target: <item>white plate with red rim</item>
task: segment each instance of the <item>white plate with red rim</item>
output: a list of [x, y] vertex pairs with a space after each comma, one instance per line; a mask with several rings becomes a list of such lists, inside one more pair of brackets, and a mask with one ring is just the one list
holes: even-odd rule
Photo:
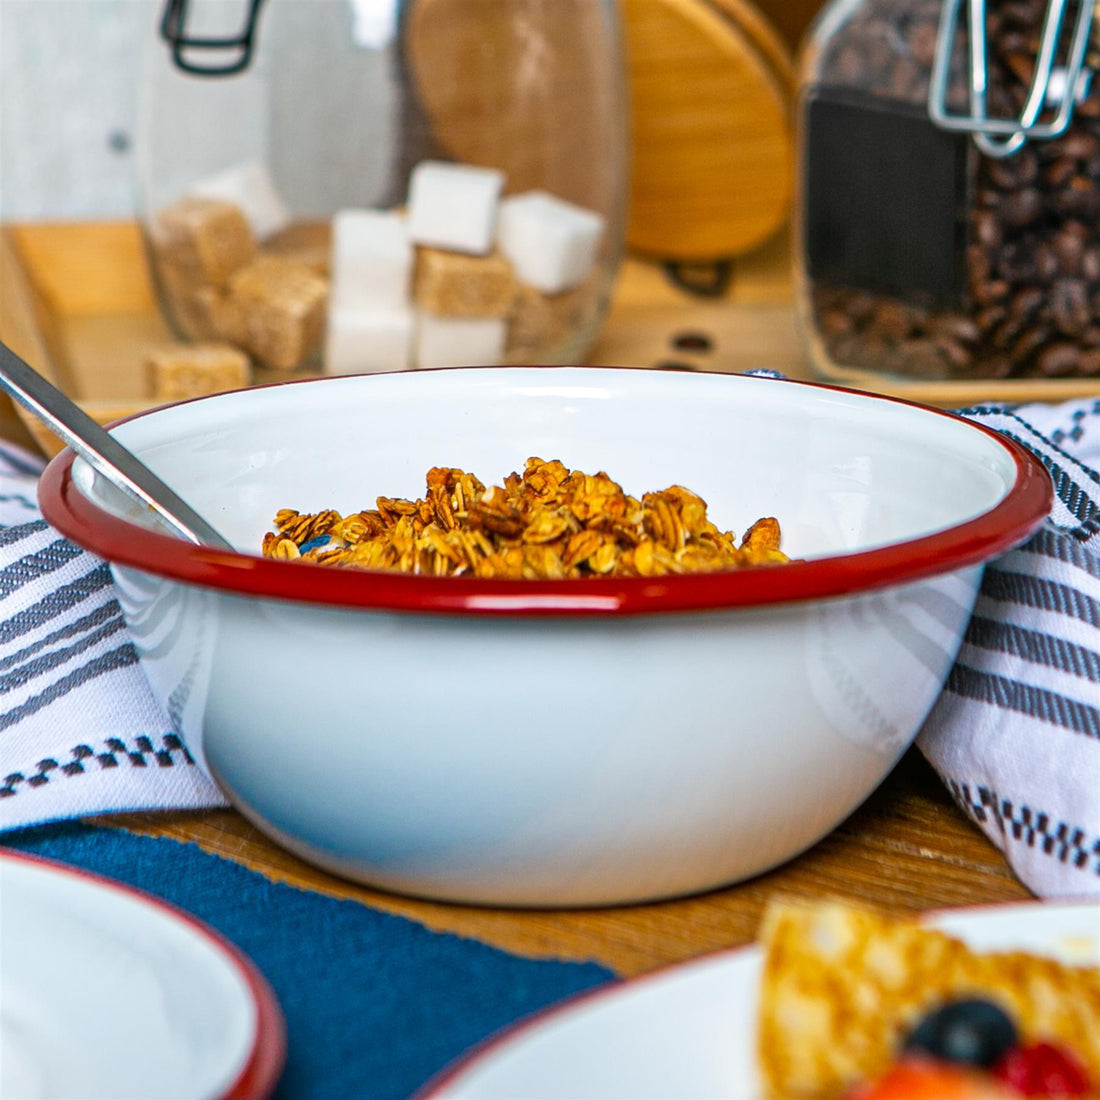
[[274, 995], [254, 965], [215, 931], [177, 908], [127, 886], [75, 868], [15, 852], [0, 852], [0, 1096], [12, 1100], [121, 1100], [125, 1098], [188, 1100], [259, 1100], [275, 1090], [285, 1059], [285, 1025]]
[[[751, 946], [708, 956], [581, 995], [519, 1023], [470, 1052], [427, 1085], [416, 1100], [451, 1098], [458, 1100], [636, 1100], [757, 1100], [764, 1095], [755, 1067], [754, 1036], [761, 957], [758, 948]], [[929, 915], [930, 922], [981, 950], [1025, 949], [1078, 964], [1100, 964], [1100, 903], [1053, 904], [1036, 902], [944, 911]]]

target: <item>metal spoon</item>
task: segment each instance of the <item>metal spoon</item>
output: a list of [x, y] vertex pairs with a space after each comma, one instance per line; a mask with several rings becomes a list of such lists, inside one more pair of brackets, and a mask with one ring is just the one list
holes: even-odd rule
[[39, 418], [94, 469], [130, 499], [154, 510], [173, 531], [194, 543], [224, 549], [233, 549], [232, 544], [196, 512], [131, 452], [4, 344], [0, 343], [0, 388], [31, 413]]

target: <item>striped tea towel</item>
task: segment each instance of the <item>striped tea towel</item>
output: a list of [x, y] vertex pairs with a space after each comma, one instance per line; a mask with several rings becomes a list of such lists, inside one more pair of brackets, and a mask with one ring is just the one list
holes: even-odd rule
[[[1014, 437], [1037, 453], [1051, 472], [1059, 499], [1048, 523], [1030, 543], [988, 566], [972, 623], [947, 687], [917, 741], [965, 811], [1005, 853], [1023, 882], [1042, 897], [1100, 893], [1100, 474], [1100, 400], [1053, 405], [964, 409], [964, 414]], [[142, 676], [103, 562], [67, 543], [44, 525], [34, 501], [38, 459], [0, 445], [0, 829], [98, 813], [143, 808], [202, 808], [225, 803], [196, 767], [152, 698]]]
[[1100, 895], [1100, 473], [1100, 399], [1054, 405], [988, 406], [959, 410], [966, 416], [1006, 434], [1034, 451], [1050, 471], [1057, 495], [1046, 525], [1027, 543], [987, 566], [972, 619], [948, 683], [918, 738], [918, 744], [963, 809], [1004, 852], [1019, 878], [1041, 897]]
[[198, 808], [225, 805], [222, 796], [192, 760], [148, 688], [126, 629], [106, 564], [62, 538], [43, 521], [36, 502], [36, 481], [43, 464], [39, 458], [6, 443], [0, 445], [0, 829], [113, 811]]

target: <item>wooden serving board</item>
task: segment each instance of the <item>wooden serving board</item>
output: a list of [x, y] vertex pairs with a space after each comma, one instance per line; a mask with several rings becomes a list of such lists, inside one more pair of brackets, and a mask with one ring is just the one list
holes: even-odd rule
[[[157, 309], [139, 229], [134, 222], [20, 224], [0, 228], [0, 338], [104, 424], [150, 407], [155, 403], [147, 390], [143, 362], [150, 348], [175, 339]], [[801, 380], [814, 377], [796, 327], [792, 295], [788, 238], [781, 233], [737, 260], [729, 289], [719, 298], [696, 297], [670, 284], [660, 265], [630, 258], [622, 266], [608, 317], [588, 358], [592, 364], [730, 372], [767, 368]], [[1100, 396], [1100, 380], [1077, 379], [952, 382], [904, 381], [865, 374], [844, 384], [943, 407], [955, 407], [982, 401], [1058, 401], [1080, 396]], [[35, 420], [0, 397], [0, 436], [55, 454], [62, 444]]]

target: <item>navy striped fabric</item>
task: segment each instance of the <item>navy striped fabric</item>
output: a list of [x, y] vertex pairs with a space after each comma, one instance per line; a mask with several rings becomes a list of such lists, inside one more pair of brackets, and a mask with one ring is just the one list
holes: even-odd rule
[[107, 565], [61, 537], [43, 522], [36, 503], [36, 481], [43, 464], [37, 457], [6, 444], [0, 447], [0, 829], [105, 812], [142, 809], [195, 808], [224, 805], [221, 795], [196, 766], [148, 689], [130, 640]]
[[1041, 897], [1100, 895], [1100, 473], [1100, 401], [1091, 399], [1058, 405], [992, 406], [961, 410], [965, 415], [1021, 442], [1040, 458], [1051, 474], [1057, 498], [1049, 521], [1031, 541], [987, 566], [962, 649], [943, 692], [917, 742], [963, 809], [1005, 853], [1020, 879]]
[[[1051, 474], [1058, 498], [1049, 521], [1034, 539], [989, 566], [967, 635], [946, 687], [917, 742], [964, 810], [1006, 854], [1022, 881], [1041, 896], [1100, 894], [1100, 473], [1100, 400], [1055, 405], [975, 407], [963, 413], [1018, 440], [1039, 456]], [[224, 804], [216, 790], [200, 773], [144, 684], [105, 565], [57, 536], [42, 522], [34, 498], [39, 459], [13, 448], [0, 447], [0, 830], [102, 812], [143, 808], [197, 808]]]

